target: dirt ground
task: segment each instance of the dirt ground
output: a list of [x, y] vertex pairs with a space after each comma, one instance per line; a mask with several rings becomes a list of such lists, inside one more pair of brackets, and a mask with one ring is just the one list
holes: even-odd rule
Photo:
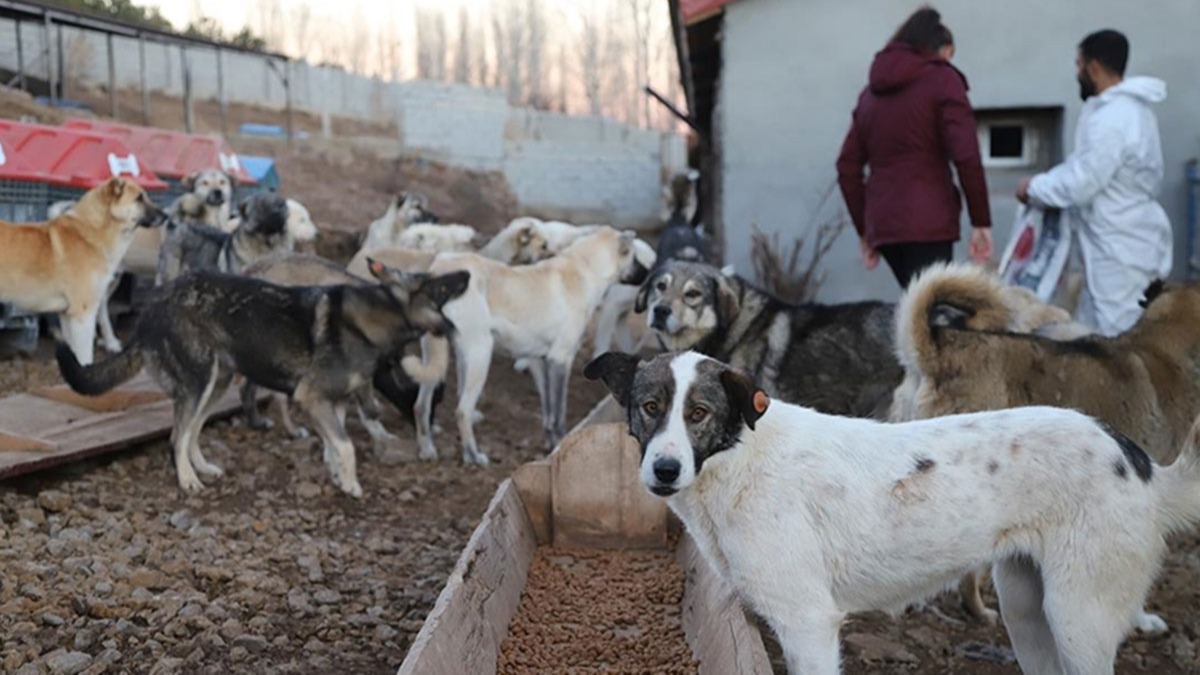
[[[45, 672], [216, 673], [394, 673], [500, 481], [521, 463], [543, 456], [536, 394], [528, 376], [513, 372], [510, 362], [498, 358], [480, 408], [486, 418], [476, 426], [482, 448], [495, 460], [488, 469], [464, 468], [457, 459], [456, 432], [437, 434], [441, 462], [384, 465], [372, 458], [365, 434], [352, 421], [364, 494], [362, 501], [345, 496], [332, 485], [315, 440], [291, 440], [280, 431], [252, 432], [231, 420], [211, 424], [201, 439], [207, 455], [227, 472], [197, 496], [184, 496], [176, 486], [165, 442], [155, 442], [125, 453], [0, 482], [0, 672], [28, 674]], [[575, 423], [600, 399], [602, 388], [576, 374], [571, 385], [570, 422]], [[384, 422], [401, 437], [404, 454], [415, 459], [412, 431], [390, 410]], [[438, 409], [440, 425], [453, 429], [451, 405]], [[10, 362], [0, 364], [0, 373], [21, 368]]]

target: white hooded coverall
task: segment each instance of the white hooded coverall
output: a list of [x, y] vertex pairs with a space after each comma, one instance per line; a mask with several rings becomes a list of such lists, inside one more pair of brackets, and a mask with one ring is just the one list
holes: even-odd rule
[[1117, 335], [1134, 325], [1142, 313], [1139, 300], [1153, 280], [1168, 277], [1172, 266], [1173, 235], [1168, 217], [1156, 199], [1163, 181], [1163, 160], [1156, 118], [1148, 104], [1162, 102], [1166, 96], [1166, 83], [1151, 77], [1131, 77], [1088, 99], [1083, 105], [1076, 130], [1074, 150], [1063, 164], [1033, 178], [1027, 192], [1034, 204], [1076, 210], [1077, 238], [1084, 263], [1086, 286], [1075, 318], [1107, 336]]

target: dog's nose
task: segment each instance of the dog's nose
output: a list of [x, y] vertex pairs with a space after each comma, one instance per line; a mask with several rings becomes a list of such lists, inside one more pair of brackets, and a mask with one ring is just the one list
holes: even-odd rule
[[656, 479], [663, 485], [671, 485], [677, 480], [681, 472], [681, 464], [678, 460], [671, 458], [657, 459], [653, 465], [653, 471]]
[[672, 312], [671, 308], [669, 306], [659, 305], [654, 308], [653, 315], [656, 320], [664, 320], [670, 316]]

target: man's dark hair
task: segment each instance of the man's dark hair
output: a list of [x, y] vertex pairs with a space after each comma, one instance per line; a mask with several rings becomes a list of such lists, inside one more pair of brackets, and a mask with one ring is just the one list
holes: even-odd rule
[[890, 41], [906, 44], [923, 52], [935, 52], [944, 46], [953, 44], [953, 37], [948, 28], [942, 24], [939, 12], [926, 4], [914, 12], [898, 29]]
[[1129, 52], [1129, 42], [1123, 34], [1115, 30], [1105, 29], [1091, 34], [1084, 38], [1079, 47], [1082, 57], [1084, 61], [1096, 61], [1110, 71], [1117, 75], [1123, 76], [1127, 64]]

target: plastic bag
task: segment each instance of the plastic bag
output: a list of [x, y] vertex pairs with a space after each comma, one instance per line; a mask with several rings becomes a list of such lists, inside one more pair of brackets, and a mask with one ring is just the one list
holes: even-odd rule
[[1018, 209], [1017, 217], [1010, 239], [1000, 263], [999, 274], [1006, 283], [1026, 288], [1032, 291], [1044, 302], [1052, 301], [1070, 254], [1072, 232], [1069, 213], [1056, 209], [1042, 209], [1022, 204]]

